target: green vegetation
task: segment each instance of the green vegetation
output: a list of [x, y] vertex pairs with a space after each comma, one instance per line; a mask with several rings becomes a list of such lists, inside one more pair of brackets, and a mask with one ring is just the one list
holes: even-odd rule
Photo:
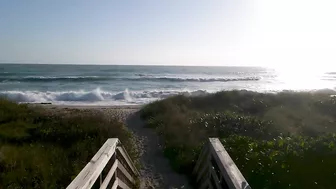
[[118, 137], [126, 148], [132, 158], [137, 159], [136, 149], [134, 149], [133, 141], [131, 133], [127, 131], [122, 122], [112, 118], [88, 111], [73, 111], [69, 113], [60, 111], [49, 111], [36, 107], [32, 108], [25, 105], [20, 105], [4, 100], [0, 100], [0, 188], [65, 188], [71, 181], [89, 161], [107, 139], [113, 137]]
[[285, 92], [276, 94], [267, 94], [244, 91], [226, 91], [202, 97], [193, 97], [177, 96], [149, 104], [141, 110], [141, 115], [148, 127], [155, 128], [163, 139], [164, 151], [175, 169], [186, 174], [190, 174], [201, 149], [208, 137], [219, 137], [227, 150], [245, 177], [253, 188], [335, 188], [336, 182], [336, 99], [326, 92], [304, 93]]

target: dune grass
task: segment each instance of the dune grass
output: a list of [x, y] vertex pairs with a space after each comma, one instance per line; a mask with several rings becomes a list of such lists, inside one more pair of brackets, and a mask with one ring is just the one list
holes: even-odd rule
[[37, 107], [32, 108], [25, 105], [20, 105], [6, 100], [0, 99], [0, 188], [65, 188], [71, 181], [89, 161], [102, 145], [108, 138], [117, 137], [120, 139], [132, 158], [137, 159], [137, 152], [134, 148], [132, 135], [119, 120], [91, 112], [55, 113], [55, 111], [46, 111]]
[[336, 184], [336, 128], [336, 98], [325, 92], [308, 93], [304, 92], [297, 93], [291, 92], [286, 92], [275, 94], [268, 94], [245, 91], [226, 91], [202, 97], [193, 97], [177, 96], [149, 104], [141, 110], [141, 115], [147, 126], [156, 129], [157, 133], [161, 135], [166, 156], [170, 159], [172, 165], [177, 171], [187, 174], [191, 173], [202, 146], [208, 137], [219, 137], [227, 150], [252, 187], [253, 188], [333, 188]]

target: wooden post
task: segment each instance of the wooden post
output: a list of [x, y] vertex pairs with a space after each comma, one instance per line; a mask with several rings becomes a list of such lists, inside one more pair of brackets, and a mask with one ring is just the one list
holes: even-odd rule
[[[98, 176], [99, 178], [100, 189], [106, 189], [112, 181], [113, 182], [112, 189], [121, 188], [130, 188], [127, 184], [133, 183], [134, 184], [139, 175], [139, 173], [133, 163], [126, 151], [122, 148], [121, 144], [117, 138], [112, 138], [107, 140], [104, 144], [94, 156], [91, 160], [82, 170], [77, 176], [70, 184], [66, 189], [89, 189], [97, 182]], [[103, 178], [102, 172], [109, 161], [112, 161], [112, 166], [107, 175]], [[131, 168], [127, 170], [118, 160], [118, 155], [120, 155], [126, 160], [124, 165]], [[122, 171], [123, 175], [127, 178], [127, 182], [125, 183], [118, 178], [118, 171]], [[118, 145], [118, 150], [116, 149]]]
[[222, 188], [222, 187], [230, 189], [251, 189], [251, 188], [235, 164], [231, 158], [218, 138], [210, 138], [208, 142], [204, 147], [196, 164], [193, 174], [196, 182], [196, 186], [201, 189], [206, 188]]
[[[118, 179], [117, 175], [118, 171], [117, 168], [115, 172], [112, 180], [115, 180], [118, 184]], [[112, 158], [112, 162], [113, 160], [114, 162], [118, 161], [117, 158], [117, 153], [116, 151]], [[119, 162], [118, 163], [119, 165]], [[117, 166], [118, 168], [118, 165]]]
[[100, 185], [99, 186], [101, 187], [103, 181], [102, 178], [102, 172], [100, 175]]
[[218, 138], [211, 138], [209, 139], [211, 146], [210, 144], [210, 148], [211, 154], [219, 168], [221, 175], [224, 179], [226, 183], [229, 187], [229, 189], [251, 189], [251, 188], [240, 171], [231, 158]]

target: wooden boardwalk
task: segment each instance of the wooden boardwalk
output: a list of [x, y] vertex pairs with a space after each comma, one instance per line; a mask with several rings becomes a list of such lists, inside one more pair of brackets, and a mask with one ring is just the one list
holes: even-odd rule
[[206, 188], [223, 189], [251, 189], [251, 188], [235, 164], [231, 158], [218, 138], [210, 138], [207, 144], [203, 148], [193, 172], [196, 184], [200, 189]]
[[[97, 186], [101, 189], [111, 188], [113, 189], [120, 188], [124, 189], [139, 188], [139, 173], [125, 150], [117, 138], [112, 138], [107, 140], [104, 144], [91, 160], [76, 177], [66, 189], [88, 189]], [[208, 188], [213, 189], [251, 189], [251, 188], [221, 143], [218, 138], [210, 138], [207, 144], [203, 148], [193, 172], [195, 185], [197, 188], [204, 189]]]
[[98, 185], [100, 189], [112, 188], [113, 189], [120, 188], [127, 189], [132, 188], [136, 188], [138, 181], [139, 174], [131, 159], [117, 138], [109, 138], [91, 160], [82, 170], [77, 176], [70, 184], [66, 189], [88, 189]]

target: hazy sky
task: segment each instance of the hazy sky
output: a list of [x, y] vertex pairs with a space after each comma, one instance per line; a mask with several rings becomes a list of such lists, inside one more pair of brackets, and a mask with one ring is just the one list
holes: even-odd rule
[[331, 0], [202, 0], [105, 0], [56, 0], [52, 1], [42, 0], [0, 0], [0, 62], [35, 63], [133, 64], [186, 65], [238, 65], [282, 67], [297, 67], [302, 66], [332, 68], [336, 67], [336, 0]]

